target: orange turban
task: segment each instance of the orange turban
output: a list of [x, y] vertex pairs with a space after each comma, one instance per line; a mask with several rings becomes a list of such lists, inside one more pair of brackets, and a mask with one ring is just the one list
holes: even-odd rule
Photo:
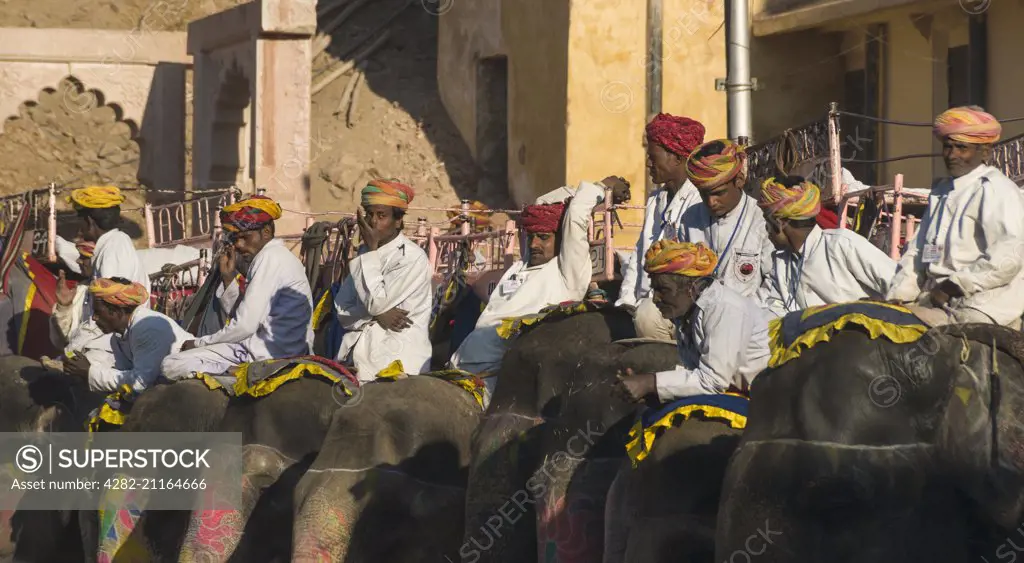
[[944, 112], [935, 119], [933, 130], [934, 135], [940, 139], [948, 137], [956, 141], [973, 144], [992, 144], [1000, 140], [1002, 127], [995, 117], [975, 106], [968, 107], [955, 107]]
[[100, 209], [118, 206], [124, 202], [125, 198], [117, 187], [113, 186], [91, 186], [89, 187], [73, 190], [71, 194], [66, 199], [78, 208]]
[[718, 258], [714, 251], [700, 243], [677, 242], [665, 239], [656, 242], [651, 246], [645, 255], [645, 271], [649, 274], [672, 274], [690, 277], [703, 277], [712, 275], [718, 262]]
[[94, 256], [95, 250], [95, 243], [86, 241], [81, 241], [76, 244], [76, 247], [81, 255], [90, 258]]
[[370, 182], [361, 192], [361, 205], [365, 207], [371, 205], [384, 205], [406, 210], [414, 198], [414, 190], [409, 186], [394, 180], [381, 180], [377, 179]]
[[261, 229], [264, 225], [281, 218], [283, 210], [278, 203], [266, 196], [257, 195], [224, 207], [220, 213], [222, 228], [230, 232], [240, 232]]
[[[486, 205], [478, 201], [473, 201], [469, 203], [469, 209], [465, 212], [465, 216], [468, 217], [470, 224], [474, 227], [480, 226], [487, 223], [491, 215], [486, 212], [490, 210]], [[446, 212], [452, 224], [459, 225], [464, 221], [462, 210], [450, 210]]]
[[120, 283], [112, 279], [100, 278], [93, 281], [89, 286], [89, 290], [92, 295], [112, 305], [127, 307], [141, 306], [149, 297], [148, 293], [140, 283], [132, 282], [128, 284]]
[[806, 180], [799, 184], [788, 187], [771, 177], [764, 181], [762, 186], [760, 206], [778, 219], [798, 220], [815, 218], [821, 210], [820, 197], [820, 190], [815, 184]]
[[720, 139], [703, 144], [691, 154], [687, 161], [687, 175], [691, 182], [699, 189], [710, 189], [726, 183], [734, 179], [743, 168], [743, 164], [746, 156], [745, 148], [727, 139]]

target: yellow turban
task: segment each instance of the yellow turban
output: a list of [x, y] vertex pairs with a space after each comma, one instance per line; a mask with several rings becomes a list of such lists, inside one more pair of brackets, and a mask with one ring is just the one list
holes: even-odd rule
[[655, 242], [649, 249], [645, 255], [645, 271], [649, 274], [660, 274], [664, 273], [692, 277], [703, 277], [712, 275], [718, 262], [718, 258], [714, 251], [700, 243], [677, 242], [665, 239]]
[[220, 213], [222, 228], [230, 232], [238, 232], [256, 230], [273, 221], [279, 219], [282, 215], [282, 209], [279, 204], [269, 197], [258, 195], [224, 207]]
[[974, 144], [992, 144], [1000, 140], [1002, 127], [995, 117], [976, 107], [955, 107], [944, 112], [935, 119], [933, 130], [934, 135], [940, 139], [947, 137], [959, 142]]
[[132, 282], [128, 284], [120, 283], [112, 279], [104, 278], [100, 278], [93, 281], [89, 287], [89, 292], [95, 297], [113, 305], [126, 307], [131, 306], [138, 306], [144, 303], [149, 297], [148, 293], [140, 283], [136, 282]]
[[[734, 179], [743, 168], [743, 164], [746, 156], [745, 148], [727, 139], [721, 139], [706, 143], [694, 150], [687, 161], [687, 175], [691, 182], [699, 189], [710, 189], [726, 183]], [[707, 150], [713, 145], [717, 145], [711, 151]], [[717, 146], [721, 146], [721, 150], [717, 150]]]
[[760, 206], [765, 209], [775, 218], [793, 220], [812, 219], [816, 217], [820, 211], [820, 189], [810, 181], [805, 181], [797, 185], [787, 187], [772, 177], [764, 181], [762, 185]]
[[371, 205], [384, 205], [399, 208], [404, 210], [408, 208], [414, 197], [414, 192], [411, 187], [394, 180], [373, 180], [361, 191], [361, 204], [365, 207]]
[[73, 190], [67, 201], [80, 208], [99, 209], [108, 208], [120, 205], [126, 200], [118, 188], [114, 186], [91, 186], [89, 187]]

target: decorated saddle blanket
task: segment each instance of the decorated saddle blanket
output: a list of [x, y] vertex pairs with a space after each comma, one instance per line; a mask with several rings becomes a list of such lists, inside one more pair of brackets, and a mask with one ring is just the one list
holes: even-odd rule
[[626, 450], [634, 468], [649, 455], [656, 440], [669, 428], [677, 426], [697, 413], [701, 414], [703, 418], [722, 422], [735, 429], [743, 429], [746, 425], [749, 399], [741, 393], [728, 392], [722, 394], [689, 396], [682, 398], [656, 409], [649, 409], [642, 414], [627, 435]]
[[[452, 384], [468, 392], [482, 409], [483, 407], [486, 387], [481, 378], [469, 372], [457, 369], [447, 369], [419, 374], [421, 376], [437, 378]], [[401, 360], [395, 360], [375, 376], [380, 380], [396, 380], [406, 375]]]
[[506, 340], [514, 338], [530, 327], [536, 325], [542, 321], [563, 319], [578, 314], [596, 311], [612, 307], [601, 290], [595, 290], [588, 293], [584, 301], [569, 301], [545, 307], [535, 314], [503, 319], [497, 330], [499, 336]]
[[769, 323], [769, 340], [771, 356], [768, 366], [773, 368], [781, 366], [786, 362], [800, 356], [802, 352], [821, 342], [829, 341], [833, 335], [852, 324], [865, 330], [871, 339], [883, 337], [897, 344], [916, 342], [929, 328], [907, 308], [886, 303], [866, 301], [852, 302], [811, 307], [801, 311], [792, 312]]
[[[247, 396], [257, 398], [268, 395], [285, 383], [304, 377], [317, 377], [332, 383], [347, 396], [352, 396], [359, 385], [358, 380], [342, 365], [327, 359], [315, 356], [302, 356], [293, 358], [277, 359], [241, 364], [235, 371], [216, 375], [196, 373], [193, 378], [200, 380], [211, 390], [220, 390], [230, 397]], [[138, 394], [125, 385], [117, 391], [107, 396], [102, 405], [92, 413], [87, 427], [90, 432], [113, 429], [123, 425]]]

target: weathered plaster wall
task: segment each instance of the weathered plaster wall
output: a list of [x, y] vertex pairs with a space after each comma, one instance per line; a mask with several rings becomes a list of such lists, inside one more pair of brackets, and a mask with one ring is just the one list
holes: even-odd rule
[[476, 114], [477, 102], [477, 64], [479, 59], [506, 54], [501, 27], [501, 0], [459, 0], [451, 3], [451, 9], [441, 15], [438, 24], [438, 87], [442, 102], [474, 157], [477, 150], [476, 136], [477, 126]]
[[509, 157], [509, 190], [516, 204], [528, 203], [538, 195], [562, 185], [566, 178], [568, 49], [570, 22], [570, 0], [517, 0], [502, 3], [502, 32], [509, 55], [509, 124], [508, 135]]
[[[1024, 65], [1021, 60], [1024, 50], [1024, 36], [1019, 32], [1024, 24], [1024, 3], [1019, 2], [992, 2], [987, 14], [989, 71], [988, 98], [987, 109], [999, 118], [1024, 117]], [[1024, 133], [1024, 122], [1016, 122], [1003, 125], [1004, 139]]]
[[[663, 111], [676, 115], [683, 115], [700, 121], [706, 127], [706, 139], [724, 138], [727, 134], [726, 93], [715, 90], [715, 79], [726, 77], [724, 13], [724, 3], [705, 0], [664, 0], [663, 39]], [[643, 34], [646, 2], [642, 0], [634, 5], [641, 20], [641, 32]], [[641, 34], [640, 45], [645, 40]]]

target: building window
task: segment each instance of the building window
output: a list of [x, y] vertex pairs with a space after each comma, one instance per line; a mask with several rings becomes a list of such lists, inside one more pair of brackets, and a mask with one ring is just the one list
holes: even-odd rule
[[969, 45], [964, 45], [948, 49], [947, 59], [948, 63], [947, 69], [948, 101], [950, 107], [970, 105], [970, 67], [969, 63], [970, 49]]

